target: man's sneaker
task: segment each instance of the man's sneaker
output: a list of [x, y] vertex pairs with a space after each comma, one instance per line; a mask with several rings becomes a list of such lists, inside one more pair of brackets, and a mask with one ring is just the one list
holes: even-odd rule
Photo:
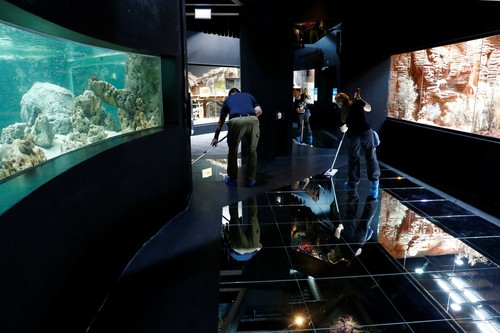
[[378, 196], [379, 180], [375, 180], [377, 181], [370, 181], [371, 186], [370, 189], [370, 197], [377, 200]]
[[226, 185], [230, 186], [231, 187], [237, 187], [237, 181], [235, 180], [231, 180], [230, 178], [226, 178], [225, 181]]
[[354, 191], [356, 188], [357, 187], [348, 181], [347, 181], [345, 182], [344, 183], [344, 190], [349, 191]]
[[252, 181], [248, 183], [247, 187], [251, 187], [255, 186], [257, 181], [255, 180], [257, 179], [253, 179]]
[[367, 233], [365, 241], [366, 241], [370, 240], [374, 232], [372, 228], [370, 227], [368, 227]]
[[312, 135], [308, 135], [310, 136], [307, 136], [307, 141], [306, 143], [310, 145], [312, 145], [313, 141], [313, 139]]

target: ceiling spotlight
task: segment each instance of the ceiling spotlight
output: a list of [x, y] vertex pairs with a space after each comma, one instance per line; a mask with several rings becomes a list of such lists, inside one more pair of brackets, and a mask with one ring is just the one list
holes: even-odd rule
[[300, 327], [301, 327], [305, 324], [305, 320], [304, 316], [300, 315], [295, 315], [294, 319], [293, 317], [293, 322], [295, 326]]
[[211, 9], [209, 8], [195, 8], [195, 19], [211, 19]]
[[278, 196], [275, 197], [275, 200], [277, 204], [282, 204], [282, 197], [278, 195]]

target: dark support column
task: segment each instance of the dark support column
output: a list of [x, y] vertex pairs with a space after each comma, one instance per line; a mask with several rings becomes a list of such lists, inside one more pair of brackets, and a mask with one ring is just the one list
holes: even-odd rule
[[249, 6], [241, 16], [241, 34], [240, 38], [241, 60], [241, 74], [242, 90], [253, 94], [261, 104], [263, 109], [263, 114], [260, 118], [261, 128], [261, 137], [258, 149], [259, 159], [271, 159], [277, 156], [285, 156], [291, 154], [292, 98], [293, 76], [293, 35], [292, 22], [287, 3], [283, 1], [275, 1], [275, 7], [271, 10], [264, 11], [260, 8]]

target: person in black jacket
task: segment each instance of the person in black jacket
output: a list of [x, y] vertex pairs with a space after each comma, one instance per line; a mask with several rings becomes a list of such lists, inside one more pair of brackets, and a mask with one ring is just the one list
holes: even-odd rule
[[294, 87], [294, 109], [296, 113], [298, 126], [297, 133], [294, 139], [296, 143], [304, 143], [310, 145], [312, 145], [313, 138], [310, 123], [310, 117], [311, 113], [307, 106], [307, 99], [311, 98], [307, 95], [307, 90], [305, 87], [303, 92], [300, 87]]
[[341, 120], [341, 132], [346, 133], [348, 140], [348, 180], [344, 184], [345, 190], [352, 190], [356, 188], [360, 180], [360, 156], [361, 150], [363, 150], [367, 168], [367, 175], [371, 185], [370, 193], [373, 197], [377, 197], [379, 184], [380, 170], [376, 154], [376, 146], [374, 140], [374, 133], [366, 117], [365, 113], [371, 111], [371, 105], [362, 99], [360, 93], [360, 89], [357, 89], [352, 100], [346, 93], [342, 92], [336, 95], [335, 102], [341, 110], [340, 114]]

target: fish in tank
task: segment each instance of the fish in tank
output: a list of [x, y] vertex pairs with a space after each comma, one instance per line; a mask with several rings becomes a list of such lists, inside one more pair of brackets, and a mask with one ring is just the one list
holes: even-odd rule
[[163, 125], [163, 117], [161, 87], [161, 57], [112, 50], [40, 34], [0, 21], [0, 98], [0, 181], [38, 164], [78, 148], [118, 135]]

